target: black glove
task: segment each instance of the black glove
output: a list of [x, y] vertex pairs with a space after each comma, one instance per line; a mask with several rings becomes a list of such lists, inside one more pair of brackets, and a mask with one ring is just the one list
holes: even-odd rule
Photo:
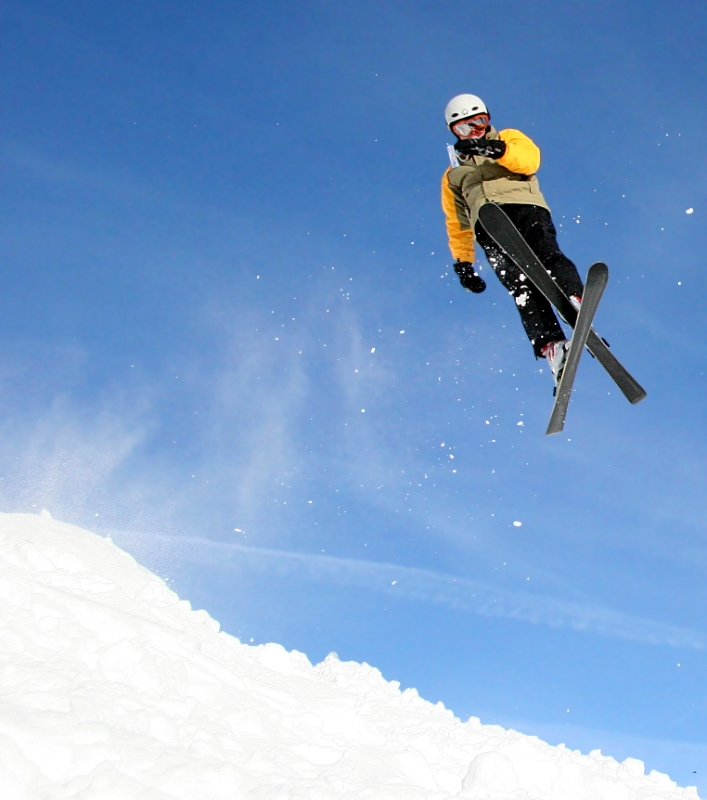
[[499, 139], [494, 139], [479, 138], [459, 140], [454, 146], [456, 151], [463, 155], [467, 155], [480, 156], [495, 159], [501, 158], [506, 153], [506, 143]]
[[461, 285], [466, 289], [474, 293], [480, 293], [484, 291], [486, 287], [485, 281], [474, 271], [473, 266], [470, 262], [457, 261], [454, 265], [455, 271], [459, 277]]

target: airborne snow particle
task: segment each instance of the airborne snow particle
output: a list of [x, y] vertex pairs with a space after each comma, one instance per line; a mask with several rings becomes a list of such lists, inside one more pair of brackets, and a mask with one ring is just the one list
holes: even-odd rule
[[522, 522], [520, 521], [514, 521], [513, 524], [513, 526], [517, 527], [521, 527], [522, 526]]
[[695, 210], [691, 207], [692, 208], [688, 208], [685, 213], [688, 214], [692, 214], [694, 211]]
[[374, 346], [370, 351], [371, 353], [375, 353], [376, 348]]

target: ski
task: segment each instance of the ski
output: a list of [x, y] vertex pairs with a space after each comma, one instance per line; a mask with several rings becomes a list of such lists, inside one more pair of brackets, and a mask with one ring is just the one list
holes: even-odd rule
[[[528, 278], [558, 311], [567, 324], [574, 327], [577, 319], [577, 312], [568, 297], [555, 281], [500, 206], [494, 203], [486, 203], [480, 209], [479, 218], [486, 231], [501, 249], [512, 259]], [[613, 354], [606, 343], [592, 328], [589, 332], [586, 345], [592, 355], [596, 357], [632, 405], [645, 399], [646, 392]]]
[[588, 272], [582, 297], [582, 302], [577, 317], [569, 349], [557, 389], [555, 400], [546, 435], [552, 435], [563, 431], [567, 411], [579, 362], [591, 330], [594, 317], [608, 280], [608, 268], [604, 263], [599, 262], [592, 265]]

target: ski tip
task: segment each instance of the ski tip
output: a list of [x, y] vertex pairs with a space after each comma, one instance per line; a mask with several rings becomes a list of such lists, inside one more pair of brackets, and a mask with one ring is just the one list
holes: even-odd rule
[[594, 262], [589, 269], [590, 272], [601, 273], [608, 273], [609, 270], [607, 264], [603, 262]]
[[592, 281], [596, 284], [600, 284], [604, 286], [607, 284], [609, 276], [609, 270], [607, 265], [602, 262], [596, 262], [591, 265], [588, 271], [586, 282]]
[[501, 209], [497, 203], [492, 202], [488, 201], [488, 202], [483, 203], [479, 209], [479, 216], [483, 218], [487, 216], [496, 214], [498, 215], [503, 214], [505, 217], [505, 212]]

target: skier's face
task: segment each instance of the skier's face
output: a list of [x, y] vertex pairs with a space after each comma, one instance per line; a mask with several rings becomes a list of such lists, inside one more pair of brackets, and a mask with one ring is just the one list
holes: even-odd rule
[[473, 139], [483, 137], [487, 130], [490, 120], [488, 114], [477, 114], [477, 115], [455, 122], [451, 127], [452, 132], [460, 139]]

